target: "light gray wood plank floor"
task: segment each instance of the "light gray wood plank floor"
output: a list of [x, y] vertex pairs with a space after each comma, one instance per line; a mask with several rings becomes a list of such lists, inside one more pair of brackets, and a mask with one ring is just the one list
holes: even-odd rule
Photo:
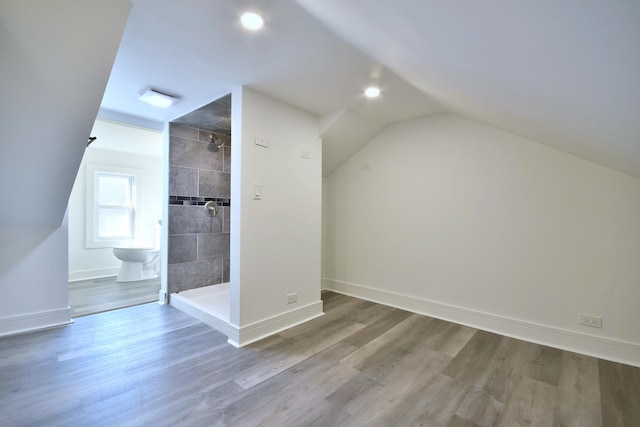
[[110, 277], [79, 281], [69, 283], [69, 302], [71, 309], [71, 317], [77, 317], [152, 302], [159, 300], [160, 278], [141, 281], [118, 283], [115, 276]]
[[228, 345], [224, 336], [172, 307], [149, 304], [78, 318], [73, 325], [0, 339], [0, 425], [5, 426], [412, 426], [640, 426], [640, 369], [521, 341], [329, 292], [323, 294], [326, 315], [239, 350]]

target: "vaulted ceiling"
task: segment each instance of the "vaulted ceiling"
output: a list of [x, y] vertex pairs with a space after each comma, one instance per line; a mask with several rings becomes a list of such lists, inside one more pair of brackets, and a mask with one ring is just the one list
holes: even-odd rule
[[[247, 85], [312, 113], [322, 118], [324, 174], [329, 174], [389, 123], [446, 111], [469, 117], [640, 178], [640, 2], [628, 0], [548, 0], [508, 2], [493, 0], [462, 0], [445, 2], [437, 0], [295, 0], [187, 0], [176, 2], [152, 0], [132, 0], [133, 7], [101, 107], [102, 116], [159, 123], [174, 119], [229, 93], [234, 86]], [[166, 111], [141, 103], [137, 98], [148, 86], [180, 95], [181, 101]], [[250, 33], [240, 27], [238, 16], [247, 9], [263, 14], [267, 23], [262, 31]], [[363, 97], [363, 88], [373, 83], [382, 88], [382, 96], [372, 101]]]
[[[98, 2], [63, 0], [52, 2], [48, 0], [2, 0], [0, 5], [0, 193], [4, 201], [0, 210], [0, 250], [5, 249], [0, 266], [0, 276], [3, 271], [2, 264], [11, 265], [24, 248], [29, 248], [61, 224], [67, 207], [67, 203], [99, 105], [131, 6], [126, 0], [113, 0]], [[38, 227], [35, 232], [28, 227]]]

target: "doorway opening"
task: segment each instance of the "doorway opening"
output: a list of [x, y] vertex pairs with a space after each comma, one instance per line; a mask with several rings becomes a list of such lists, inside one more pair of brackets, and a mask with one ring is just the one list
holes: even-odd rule
[[230, 222], [232, 205], [231, 194], [231, 111], [232, 97], [228, 94], [171, 122], [169, 129], [169, 170], [168, 251], [168, 275], [167, 288], [172, 306], [188, 313], [226, 334], [230, 315], [230, 243], [231, 239]]
[[94, 125], [91, 135], [97, 138], [86, 148], [68, 204], [69, 228], [69, 300], [72, 318], [150, 302], [158, 301], [161, 268], [160, 247], [162, 208], [162, 153], [163, 137], [161, 131], [99, 118]]

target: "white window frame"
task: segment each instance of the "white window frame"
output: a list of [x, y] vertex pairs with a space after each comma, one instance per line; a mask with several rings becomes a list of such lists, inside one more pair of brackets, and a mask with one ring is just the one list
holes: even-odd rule
[[[140, 185], [140, 171], [136, 169], [117, 167], [118, 166], [95, 164], [88, 164], [86, 172], [87, 173], [86, 180], [87, 185], [86, 192], [86, 248], [109, 248], [129, 245], [136, 241], [139, 233], [137, 207], [139, 205], [138, 192]], [[120, 238], [100, 238], [98, 235], [98, 216], [99, 208], [104, 206], [98, 205], [97, 201], [98, 191], [97, 187], [99, 175], [112, 175], [128, 177], [131, 179], [131, 205], [124, 206], [113, 206], [118, 208], [126, 207], [131, 209], [130, 218], [132, 230], [132, 235], [128, 238], [124, 237]]]

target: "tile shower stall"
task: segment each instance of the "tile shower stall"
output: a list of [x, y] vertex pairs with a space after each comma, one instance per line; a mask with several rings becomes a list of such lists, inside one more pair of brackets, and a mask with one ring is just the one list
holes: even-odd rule
[[[211, 131], [175, 123], [171, 123], [169, 129], [169, 166], [168, 267], [168, 293], [175, 293], [197, 288], [229, 282], [230, 224], [230, 161], [231, 157], [230, 136], [216, 133], [215, 137], [222, 139], [224, 145], [216, 151], [211, 142]], [[207, 216], [204, 204], [213, 199], [219, 206], [218, 216], [214, 217]]]

